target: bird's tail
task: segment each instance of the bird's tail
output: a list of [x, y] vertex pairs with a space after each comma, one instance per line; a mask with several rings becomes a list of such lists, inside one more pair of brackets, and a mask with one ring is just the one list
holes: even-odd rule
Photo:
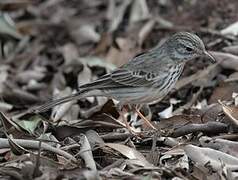
[[44, 104], [37, 107], [35, 107], [31, 109], [30, 108], [30, 112], [34, 113], [38, 113], [46, 111], [51, 108], [58, 105], [71, 101], [76, 100], [83, 96], [85, 94], [81, 92], [77, 92], [77, 93], [67, 96], [54, 100], [49, 101]]

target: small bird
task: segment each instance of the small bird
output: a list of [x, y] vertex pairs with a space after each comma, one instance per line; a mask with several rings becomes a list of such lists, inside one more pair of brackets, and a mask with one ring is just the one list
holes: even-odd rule
[[105, 75], [94, 81], [80, 86], [78, 92], [76, 93], [62, 98], [47, 102], [41, 106], [34, 109], [34, 112], [41, 112], [60, 104], [70, 101], [85, 97], [94, 96], [103, 96], [115, 99], [119, 101], [119, 106], [122, 107], [126, 105], [133, 106], [153, 103], [158, 102], [168, 94], [175, 85], [182, 72], [186, 62], [197, 57], [206, 56], [214, 62], [215, 60], [206, 50], [203, 42], [197, 35], [187, 32], [179, 32], [170, 37], [163, 43], [142, 54], [135, 57], [128, 62], [110, 73]]

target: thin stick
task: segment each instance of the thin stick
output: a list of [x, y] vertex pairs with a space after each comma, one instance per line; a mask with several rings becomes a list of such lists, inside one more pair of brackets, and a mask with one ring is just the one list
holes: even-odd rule
[[157, 128], [153, 125], [151, 123], [137, 108], [135, 108], [136, 113], [141, 117], [139, 118], [142, 118], [146, 124], [148, 126], [155, 130], [157, 130]]
[[[70, 161], [77, 162], [77, 159], [73, 156], [67, 152], [49, 145], [43, 142], [42, 141], [41, 146], [42, 150], [46, 150], [52, 152], [53, 152], [60, 155], [65, 157], [66, 159]], [[16, 139], [13, 140], [19, 145], [25, 148], [39, 149], [39, 144], [40, 142], [36, 140], [17, 139]], [[0, 138], [0, 149], [3, 148], [8, 148], [10, 147], [8, 139], [4, 138]]]

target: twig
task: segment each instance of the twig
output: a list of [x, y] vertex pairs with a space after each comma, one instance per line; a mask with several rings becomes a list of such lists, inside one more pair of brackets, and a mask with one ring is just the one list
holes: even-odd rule
[[41, 173], [40, 168], [41, 160], [40, 162], [41, 154], [41, 146], [42, 142], [40, 139], [39, 143], [38, 152], [36, 159], [35, 165], [33, 173], [34, 177], [38, 177], [42, 175], [42, 171]]
[[[68, 153], [58, 148], [53, 147], [43, 142], [42, 141], [41, 146], [42, 150], [46, 150], [60, 155], [63, 156], [69, 160], [70, 160], [76, 163], [77, 161], [77, 159], [75, 157]], [[15, 142], [21, 146], [25, 148], [39, 149], [39, 145], [40, 141], [32, 140], [18, 139], [14, 139], [14, 143]], [[8, 139], [4, 138], [0, 138], [0, 149], [4, 148], [8, 148], [10, 147]]]
[[130, 137], [134, 137], [134, 135], [131, 135], [133, 134], [127, 132], [123, 133], [114, 132], [112, 133], [108, 133], [100, 136], [103, 140], [108, 141], [122, 141]]
[[237, 141], [238, 139], [238, 134], [236, 133], [234, 134], [225, 134], [213, 137], [215, 138], [213, 139], [224, 139], [233, 141]]
[[215, 122], [208, 122], [204, 124], [189, 124], [175, 130], [171, 133], [172, 138], [173, 137], [177, 137], [192, 133], [199, 132], [210, 133], [217, 134], [215, 133], [227, 132], [228, 130], [228, 125], [224, 124], [225, 123]]

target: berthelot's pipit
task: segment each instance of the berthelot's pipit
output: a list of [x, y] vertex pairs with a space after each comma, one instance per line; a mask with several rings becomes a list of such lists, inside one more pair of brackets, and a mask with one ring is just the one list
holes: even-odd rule
[[[69, 96], [54, 100], [46, 103], [34, 109], [34, 112], [42, 112], [54, 106], [84, 97], [95, 96], [104, 96], [118, 100], [120, 107], [127, 105], [131, 107], [137, 107], [135, 106], [150, 103], [157, 102], [167, 95], [169, 91], [173, 88], [176, 82], [182, 73], [185, 63], [190, 60], [200, 56], [208, 56], [210, 60], [216, 61], [206, 50], [203, 42], [197, 35], [187, 32], [179, 32], [170, 37], [162, 44], [157, 46], [143, 54], [137, 56], [112, 72], [101, 77], [97, 80], [80, 86], [78, 92]], [[148, 122], [147, 123], [153, 128], [155, 127]], [[141, 114], [137, 111], [142, 118], [146, 120]]]

